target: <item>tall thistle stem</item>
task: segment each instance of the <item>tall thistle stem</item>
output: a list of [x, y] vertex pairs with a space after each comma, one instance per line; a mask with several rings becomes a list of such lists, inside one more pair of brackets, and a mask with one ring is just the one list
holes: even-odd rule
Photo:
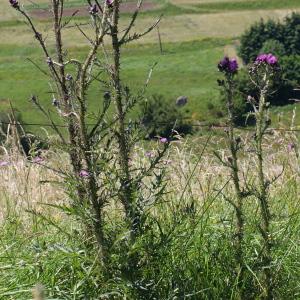
[[262, 257], [264, 265], [265, 283], [266, 295], [266, 299], [273, 299], [273, 290], [271, 266], [272, 259], [271, 250], [271, 235], [270, 228], [271, 216], [269, 204], [268, 191], [268, 184], [265, 178], [264, 169], [264, 163], [263, 148], [262, 144], [264, 135], [268, 125], [268, 121], [266, 115], [266, 97], [267, 91], [269, 87], [269, 83], [265, 75], [264, 79], [265, 85], [261, 91], [258, 110], [256, 113], [256, 135], [255, 140], [257, 161], [258, 165], [258, 175], [259, 187], [258, 198], [260, 206], [261, 218], [260, 232], [264, 241], [264, 247]]
[[252, 102], [256, 121], [255, 136], [255, 143], [257, 164], [258, 186], [255, 192], [256, 197], [258, 200], [260, 209], [261, 221], [259, 228], [263, 241], [263, 245], [261, 255], [263, 265], [264, 281], [264, 298], [269, 300], [274, 299], [274, 278], [272, 270], [272, 246], [271, 221], [270, 200], [268, 191], [270, 183], [266, 178], [264, 170], [264, 157], [263, 140], [270, 123], [268, 116], [268, 110], [267, 95], [269, 94], [271, 86], [271, 79], [279, 72], [279, 67], [276, 56], [269, 54], [260, 54], [257, 58], [254, 64], [250, 69], [250, 75], [254, 84], [257, 86], [260, 92], [258, 104]]
[[241, 187], [239, 176], [239, 171], [238, 152], [240, 148], [241, 139], [235, 135], [234, 120], [234, 105], [233, 101], [234, 83], [234, 76], [238, 69], [238, 65], [235, 59], [230, 59], [226, 56], [218, 65], [219, 70], [225, 74], [225, 81], [219, 81], [219, 84], [224, 88], [226, 95], [226, 99], [228, 119], [228, 127], [227, 131], [228, 145], [230, 156], [227, 162], [223, 161], [219, 155], [218, 157], [222, 162], [225, 165], [230, 168], [231, 177], [234, 187], [236, 199], [232, 200], [226, 197], [227, 201], [234, 207], [236, 223], [235, 244], [236, 246], [235, 255], [237, 267], [239, 299], [243, 299], [244, 270], [245, 268], [243, 248], [244, 232], [244, 225], [243, 200], [246, 196]]
[[118, 35], [119, 17], [120, 11], [119, 13], [120, 0], [115, 0], [113, 6], [113, 10], [111, 32], [113, 52], [113, 59], [112, 82], [118, 122], [117, 136], [118, 140], [119, 154], [119, 163], [121, 170], [121, 189], [119, 195], [120, 200], [124, 207], [127, 219], [130, 223], [131, 231], [132, 236], [136, 230], [134, 222], [133, 211], [133, 203], [132, 184], [130, 172], [129, 168], [130, 152], [130, 148], [127, 140], [127, 136], [125, 120], [125, 116], [122, 93], [122, 90], [120, 78], [120, 48], [121, 44]]

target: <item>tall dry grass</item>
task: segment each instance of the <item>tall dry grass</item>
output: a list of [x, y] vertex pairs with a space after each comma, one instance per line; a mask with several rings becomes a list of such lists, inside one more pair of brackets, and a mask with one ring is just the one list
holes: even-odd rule
[[[67, 156], [49, 151], [42, 154], [43, 160], [39, 162], [28, 159], [17, 150], [2, 147], [0, 158], [2, 165], [0, 169], [0, 219], [2, 223], [9, 216], [14, 214], [28, 216], [24, 211], [33, 209], [42, 210], [49, 209], [44, 204], [48, 203], [52, 204], [67, 203], [68, 199], [63, 190], [59, 173], [54, 170], [68, 171]], [[227, 168], [221, 165], [212, 151], [217, 151], [224, 159], [229, 155], [224, 148], [225, 139], [219, 131], [216, 135], [212, 135], [206, 147], [208, 135], [178, 140], [174, 141], [168, 156], [163, 162], [167, 169], [169, 180], [168, 185], [169, 197], [182, 197], [182, 199], [194, 199], [199, 206], [204, 199], [210, 197], [226, 184], [224, 192], [231, 193], [230, 183], [227, 184], [230, 175]], [[271, 188], [271, 195], [277, 195], [290, 180], [299, 181], [299, 171], [298, 150], [295, 146], [295, 135], [278, 131], [271, 131], [264, 144], [267, 176], [270, 181], [275, 180]], [[254, 147], [250, 144], [254, 137], [252, 132], [241, 132], [244, 146], [242, 151], [241, 166], [242, 166], [240, 175], [242, 184], [250, 183], [255, 184], [256, 176], [255, 170]], [[133, 161], [140, 166], [145, 166], [149, 160], [145, 152], [151, 151], [151, 146], [140, 145], [134, 153]], [[152, 148], [155, 149], [155, 143]]]

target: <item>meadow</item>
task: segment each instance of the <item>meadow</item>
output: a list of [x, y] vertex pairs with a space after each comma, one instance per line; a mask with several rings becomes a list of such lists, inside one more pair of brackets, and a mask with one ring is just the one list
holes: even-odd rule
[[[300, 158], [297, 104], [271, 109], [271, 124], [264, 93], [269, 87], [269, 79], [276, 71], [276, 66], [263, 61], [256, 69], [262, 88], [255, 116], [256, 123], [252, 127], [234, 128], [230, 105], [232, 94], [225, 84], [229, 86], [236, 73], [216, 66], [224, 55], [236, 56], [240, 34], [251, 24], [261, 18], [283, 19], [290, 11], [300, 11], [300, 1], [182, 0], [154, 1], [149, 4], [150, 9], [142, 11], [134, 30], [138, 33], [149, 26], [161, 12], [164, 16], [159, 26], [163, 50], [161, 54], [156, 29], [141, 39], [123, 47], [119, 69], [116, 45], [105, 38], [103, 44], [107, 49], [98, 55], [105, 61], [99, 70], [108, 73], [90, 85], [80, 82], [78, 89], [72, 85], [74, 78], [67, 79], [68, 97], [58, 88], [63, 105], [53, 105], [53, 86], [60, 80], [49, 82], [43, 72], [49, 67], [53, 72], [63, 67], [45, 60], [30, 31], [16, 10], [11, 9], [5, 0], [0, 0], [1, 7], [7, 8], [0, 11], [0, 113], [9, 111], [11, 104], [21, 115], [24, 122], [41, 124], [24, 128], [47, 138], [47, 149], [38, 149], [34, 143], [28, 156], [24, 155], [20, 142], [21, 129], [5, 127], [9, 134], [1, 136], [0, 161], [0, 300], [126, 299], [130, 300], [233, 299], [300, 299], [300, 243], [299, 168]], [[198, 127], [197, 134], [183, 137], [173, 131], [171, 139], [161, 136], [147, 142], [128, 120], [136, 116], [134, 97], [128, 97], [126, 86], [136, 93], [146, 81], [153, 65], [153, 71], [144, 98], [161, 95], [172, 104], [180, 94], [188, 97], [188, 104], [180, 109], [194, 124], [223, 124], [224, 120], [214, 114], [209, 107], [220, 105], [219, 90], [223, 88], [228, 97], [228, 114], [226, 126]], [[88, 49], [85, 38], [73, 25], [62, 31], [67, 58], [83, 59]], [[46, 45], [53, 49], [55, 38], [48, 18], [38, 14], [48, 7], [44, 0], [23, 3], [46, 39]], [[61, 137], [42, 123], [49, 123], [29, 99], [36, 96], [55, 121], [64, 126]], [[130, 21], [130, 13], [121, 7], [120, 33]], [[66, 9], [77, 9], [86, 1], [71, 0], [66, 3]], [[99, 126], [92, 129], [88, 126], [91, 116], [98, 116]], [[82, 25], [84, 32], [91, 37], [94, 30]], [[75, 18], [74, 22], [84, 23], [86, 18], [82, 15]], [[75, 73], [73, 68], [66, 65], [64, 72]], [[82, 78], [92, 78], [90, 70]], [[274, 124], [286, 130], [273, 129]], [[220, 78], [224, 79], [223, 85], [216, 82]], [[69, 98], [73, 106], [69, 112]], [[121, 69], [121, 81], [117, 78]]]
[[[124, 48], [124, 60], [122, 68], [122, 77], [126, 83], [133, 91], [146, 80], [149, 70], [153, 64], [157, 62], [147, 93], [147, 97], [155, 94], [162, 95], [169, 101], [174, 101], [180, 95], [188, 96], [189, 102], [185, 112], [187, 117], [197, 121], [214, 121], [215, 116], [210, 114], [207, 108], [208, 103], [219, 104], [219, 92], [216, 83], [218, 76], [216, 65], [220, 57], [224, 54], [236, 56], [239, 35], [250, 25], [261, 18], [270, 18], [281, 20], [291, 11], [297, 11], [298, 7], [297, 1], [202, 1], [196, 3], [192, 1], [157, 1], [153, 10], [143, 12], [135, 28], [137, 32], [149, 25], [163, 12], [164, 16], [159, 27], [163, 45], [163, 55], [160, 54], [157, 32], [153, 31], [134, 44]], [[51, 108], [52, 97], [43, 75], [30, 61], [43, 65], [43, 57], [23, 20], [10, 9], [3, 9], [0, 14], [1, 41], [0, 64], [0, 104], [1, 110], [9, 110], [9, 100], [14, 107], [21, 112], [24, 122], [31, 123], [40, 123], [43, 117], [37, 112], [33, 113], [34, 108], [27, 103], [32, 95], [36, 95], [47, 108]], [[68, 50], [69, 57], [80, 55], [86, 51], [85, 39], [76, 28], [72, 27], [64, 30], [64, 43]], [[47, 42], [50, 46], [54, 39], [48, 19], [35, 18], [36, 23], [44, 35], [47, 35]], [[96, 86], [90, 94], [90, 107], [92, 112], [99, 102], [97, 95], [100, 91]], [[33, 3], [23, 3], [31, 11], [39, 7], [44, 8], [44, 0]], [[123, 13], [121, 20], [121, 25], [129, 21], [130, 13]], [[68, 1], [67, 6], [73, 7], [82, 6], [80, 1]], [[286, 110], [289, 119], [294, 108], [291, 104]], [[5, 0], [1, 0], [1, 5], [9, 7]], [[78, 17], [75, 21], [81, 23], [84, 17]], [[89, 28], [85, 32], [89, 34]], [[28, 127], [31, 131], [35, 129]]]

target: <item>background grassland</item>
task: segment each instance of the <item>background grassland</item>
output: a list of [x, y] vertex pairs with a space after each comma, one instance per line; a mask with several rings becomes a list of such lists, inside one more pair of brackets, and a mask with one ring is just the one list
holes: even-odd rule
[[[215, 65], [223, 54], [235, 55], [238, 44], [238, 36], [251, 24], [261, 18], [283, 19], [290, 11], [300, 9], [300, 2], [291, 0], [283, 1], [186, 1], [174, 0], [172, 1], [154, 1], [159, 7], [155, 10], [142, 13], [134, 29], [138, 33], [151, 24], [160, 13], [165, 13], [160, 25], [160, 31], [163, 43], [164, 54], [160, 55], [159, 50], [157, 32], [155, 31], [130, 47], [125, 47], [123, 53], [123, 65], [122, 74], [125, 81], [133, 91], [145, 81], [148, 72], [152, 65], [157, 62], [147, 94], [163, 94], [168, 101], [173, 101], [180, 95], [188, 95], [189, 103], [186, 109], [187, 116], [199, 121], [215, 119], [215, 116], [208, 113], [207, 106], [209, 102], [218, 103], [218, 93], [216, 82], [218, 75]], [[51, 103], [51, 97], [46, 79], [27, 59], [27, 57], [46, 68], [44, 59], [23, 19], [9, 6], [6, 0], [0, 0], [1, 9], [0, 16], [0, 110], [7, 110], [9, 98], [14, 106], [22, 113], [24, 121], [43, 121], [43, 117], [28, 103], [28, 99], [32, 93], [38, 95], [43, 104], [49, 107]], [[85, 49], [86, 41], [78, 30], [73, 27], [65, 30], [64, 35], [65, 45], [70, 55], [79, 55], [82, 59]], [[49, 46], [53, 45], [53, 35], [51, 31], [51, 25], [47, 19], [35, 19], [36, 24], [47, 40]], [[90, 108], [95, 111], [101, 101], [102, 90], [100, 86], [95, 85], [90, 94]], [[84, 1], [66, 1], [68, 6], [75, 7], [82, 5]], [[121, 19], [121, 24], [125, 25], [129, 20], [129, 14], [125, 13]], [[28, 1], [23, 1], [24, 5], [29, 9], [35, 7]], [[45, 6], [46, 0], [37, 0], [37, 5]], [[293, 109], [291, 105], [284, 110], [288, 113]], [[83, 26], [86, 33], [90, 33], [88, 26]], [[83, 18], [78, 18], [76, 22], [85, 22]]]

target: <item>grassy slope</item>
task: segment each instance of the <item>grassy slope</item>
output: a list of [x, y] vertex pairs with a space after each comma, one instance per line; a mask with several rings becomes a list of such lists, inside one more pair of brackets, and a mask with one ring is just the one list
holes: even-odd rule
[[[148, 94], [162, 94], [173, 100], [179, 95], [186, 94], [190, 99], [188, 115], [201, 120], [207, 115], [206, 103], [216, 97], [217, 93], [215, 81], [217, 77], [215, 65], [224, 52], [227, 53], [228, 45], [232, 44], [230, 54], [234, 54], [234, 43], [231, 37], [236, 37], [250, 24], [261, 17], [269, 17], [282, 18], [289, 10], [269, 10], [274, 8], [300, 6], [296, 1], [290, 0], [284, 3], [276, 1], [204, 1], [187, 5], [187, 1], [182, 1], [175, 6], [170, 4], [164, 4], [167, 13], [160, 26], [165, 52], [163, 56], [159, 56], [156, 31], [151, 34], [137, 45], [131, 46], [124, 51], [123, 62], [123, 77], [130, 87], [136, 88], [139, 84], [143, 83], [149, 69], [154, 62], [158, 61], [149, 87]], [[1, 41], [0, 52], [0, 106], [1, 110], [8, 108], [7, 99], [11, 99], [16, 107], [22, 112], [25, 121], [43, 121], [43, 117], [36, 113], [33, 107], [27, 101], [31, 94], [38, 94], [44, 103], [50, 104], [51, 100], [48, 84], [38, 70], [25, 59], [29, 57], [39, 63], [43, 63], [39, 50], [34, 47], [32, 35], [21, 20], [17, 18], [14, 11], [5, 9], [0, 12]], [[77, 31], [71, 30], [66, 33], [66, 46], [70, 49], [75, 49], [76, 54], [82, 55], [84, 51], [83, 46], [85, 42]], [[135, 28], [137, 32], [153, 21], [153, 15], [157, 15], [159, 11], [149, 13], [145, 13]], [[92, 90], [90, 97], [92, 110], [97, 107], [102, 90], [98, 87]], [[44, 32], [51, 27], [47, 21], [39, 21], [38, 25]], [[204, 10], [217, 11], [219, 13], [202, 14]], [[129, 20], [126, 14], [123, 18], [123, 24]], [[214, 39], [202, 41], [204, 37], [214, 37]], [[7, 1], [0, 0], [0, 4], [4, 6]], [[192, 15], [187, 12], [187, 8], [194, 11]], [[251, 9], [259, 8], [254, 15]], [[51, 45], [52, 38], [51, 33], [48, 40]], [[289, 113], [291, 107], [284, 110]], [[70, 1], [70, 5], [78, 2]], [[166, 1], [155, 1], [163, 3]]]
[[[216, 85], [214, 83], [217, 76], [216, 62], [222, 55], [224, 46], [230, 41], [227, 40], [208, 40], [200, 42], [192, 42], [168, 44], [164, 45], [165, 54], [160, 56], [158, 47], [155, 45], [144, 45], [129, 47], [124, 50], [123, 69], [123, 76], [127, 85], [135, 90], [143, 84], [153, 63], [158, 62], [153, 74], [147, 94], [162, 94], [168, 99], [173, 99], [175, 102], [176, 97], [183, 94], [189, 96], [190, 102], [187, 108], [193, 113], [193, 117], [199, 118], [204, 117], [208, 100], [215, 97], [217, 93]], [[45, 77], [29, 61], [24, 58], [29, 57], [39, 63], [39, 51], [34, 48], [29, 48], [22, 50], [22, 48], [3, 47], [0, 57], [0, 82], [1, 98], [5, 97], [11, 99], [13, 103], [21, 112], [25, 121], [43, 121], [43, 117], [37, 113], [33, 113], [33, 107], [27, 102], [31, 94], [38, 95], [41, 101], [45, 104], [51, 104], [51, 96]], [[99, 104], [99, 100], [103, 91], [100, 86], [95, 86], [90, 93], [91, 107], [94, 110]], [[76, 49], [77, 54], [81, 57], [85, 49]], [[8, 107], [8, 102], [3, 102], [2, 107]]]

